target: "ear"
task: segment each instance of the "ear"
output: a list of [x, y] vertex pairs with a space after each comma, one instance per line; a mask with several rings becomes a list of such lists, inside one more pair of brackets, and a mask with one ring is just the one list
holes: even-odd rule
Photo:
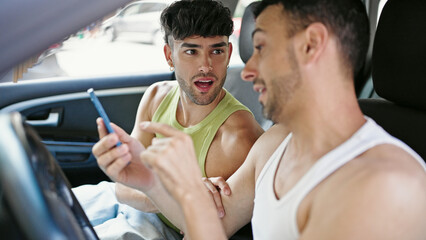
[[232, 54], [233, 48], [233, 46], [231, 42], [229, 42], [229, 46], [228, 44], [229, 50], [228, 63], [228, 65]]
[[303, 31], [301, 36], [302, 44], [301, 48], [302, 52], [301, 59], [303, 63], [307, 64], [315, 62], [321, 57], [323, 53], [327, 46], [329, 39], [329, 32], [325, 25], [321, 23], [312, 23]]
[[168, 45], [170, 44], [165, 44], [167, 45], [164, 45], [163, 49], [166, 61], [167, 61], [170, 67], [173, 67], [173, 60], [171, 56], [172, 55], [172, 51], [170, 46]]

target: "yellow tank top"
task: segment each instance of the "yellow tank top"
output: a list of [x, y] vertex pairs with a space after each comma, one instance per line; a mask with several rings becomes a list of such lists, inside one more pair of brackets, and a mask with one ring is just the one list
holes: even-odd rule
[[[215, 135], [218, 129], [232, 113], [240, 110], [251, 111], [224, 89], [226, 93], [224, 97], [209, 115], [196, 125], [186, 128], [180, 125], [176, 118], [176, 112], [180, 96], [179, 91], [179, 87], [175, 86], [165, 97], [155, 112], [152, 119], [153, 122], [158, 122], [167, 124], [191, 136], [193, 141], [198, 163], [204, 177], [206, 176], [205, 169], [205, 162], [208, 150]], [[161, 213], [157, 215], [169, 226], [179, 232], [179, 230], [168, 221]], [[157, 135], [156, 137], [161, 137], [163, 136]]]

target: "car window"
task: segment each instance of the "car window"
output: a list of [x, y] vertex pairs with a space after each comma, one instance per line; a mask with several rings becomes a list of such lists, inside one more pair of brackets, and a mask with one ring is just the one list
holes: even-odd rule
[[151, 3], [144, 3], [146, 4], [142, 4], [140, 8], [139, 13], [146, 13], [158, 11], [162, 11], [167, 5], [163, 4]]
[[[65, 38], [61, 41], [53, 44], [45, 51], [18, 65], [7, 74], [0, 77], [0, 82], [17, 82], [38, 79], [65, 77], [85, 77], [138, 74], [170, 71], [167, 63], [164, 58], [163, 48], [164, 44], [159, 19], [161, 11], [174, 0], [150, 0], [133, 2], [113, 12], [94, 22]], [[238, 4], [233, 18], [234, 22], [234, 32], [230, 37], [230, 41], [234, 46], [230, 64], [232, 66], [244, 64], [239, 57], [238, 43], [241, 20], [245, 7], [255, 0], [240, 0]], [[145, 14], [157, 14], [147, 17], [141, 17]], [[132, 18], [137, 12], [138, 18]]]
[[153, 11], [161, 11], [167, 6], [166, 4], [158, 3], [156, 4], [152, 7]]
[[124, 16], [129, 16], [134, 15], [138, 13], [139, 13], [140, 6], [138, 5], [133, 5], [128, 7], [124, 10], [123, 11], [121, 15]]

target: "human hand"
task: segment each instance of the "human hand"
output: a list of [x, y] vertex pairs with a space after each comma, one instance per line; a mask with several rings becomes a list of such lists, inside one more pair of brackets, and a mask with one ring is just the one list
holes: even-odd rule
[[196, 194], [206, 190], [201, 181], [202, 176], [198, 165], [192, 140], [190, 136], [166, 124], [148, 122], [144, 122], [140, 124], [141, 129], [148, 132], [161, 134], [165, 138], [154, 138], [151, 146], [141, 153], [140, 157], [142, 161], [153, 169], [156, 173], [169, 193], [178, 201], [183, 201], [189, 194], [194, 193]]
[[[139, 157], [140, 153], [145, 150], [144, 146], [137, 140], [128, 135], [123, 129], [112, 123], [111, 125], [115, 132], [110, 134], [108, 134], [103, 121], [102, 118], [98, 118], [97, 121], [99, 135], [100, 139], [93, 147], [92, 151], [97, 160], [99, 166], [112, 180], [143, 191], [150, 188], [153, 182], [153, 175], [150, 169], [140, 162]], [[123, 144], [117, 147], [118, 140]]]
[[216, 177], [208, 178], [202, 177], [203, 182], [212, 195], [214, 201], [217, 208], [218, 214], [219, 217], [222, 218], [226, 215], [225, 210], [222, 203], [222, 200], [220, 192], [224, 192], [222, 193], [228, 196], [232, 195], [231, 194], [231, 190], [227, 182], [221, 177]]

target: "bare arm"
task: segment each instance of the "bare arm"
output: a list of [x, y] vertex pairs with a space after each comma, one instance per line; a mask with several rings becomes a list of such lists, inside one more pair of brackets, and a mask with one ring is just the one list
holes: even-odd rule
[[157, 208], [156, 207], [146, 195], [142, 192], [138, 190], [131, 188], [119, 183], [115, 183], [115, 191], [117, 199], [120, 203], [126, 204], [133, 207], [134, 208], [144, 212], [157, 213], [159, 212]]
[[[225, 232], [217, 215], [215, 206], [212, 203], [209, 194], [205, 191], [204, 186], [197, 189], [194, 188], [192, 192], [187, 194], [180, 202], [182, 207], [186, 225], [185, 230], [185, 239], [207, 239], [217, 240], [224, 239], [222, 240], [228, 239], [225, 234]], [[194, 202], [200, 203], [196, 206], [198, 207], [193, 207]]]

